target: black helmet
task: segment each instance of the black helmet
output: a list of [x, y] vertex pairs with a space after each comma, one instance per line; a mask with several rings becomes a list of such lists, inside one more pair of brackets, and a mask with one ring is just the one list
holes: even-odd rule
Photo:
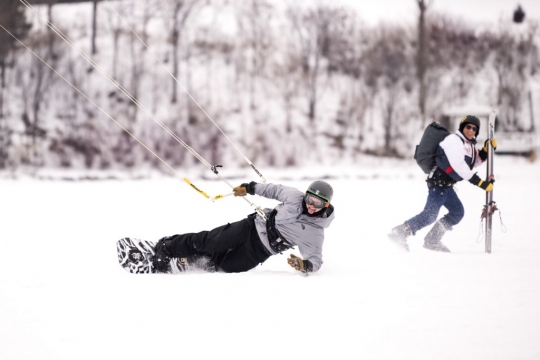
[[479, 133], [480, 129], [480, 121], [478, 117], [471, 115], [467, 115], [462, 118], [460, 123], [459, 130], [463, 134], [463, 130], [467, 123], [468, 124], [472, 124], [476, 126], [477, 127], [475, 135], [475, 137], [477, 137]]
[[327, 182], [318, 180], [310, 184], [307, 190], [307, 193], [310, 193], [327, 201], [327, 202], [331, 202], [333, 195], [333, 189]]

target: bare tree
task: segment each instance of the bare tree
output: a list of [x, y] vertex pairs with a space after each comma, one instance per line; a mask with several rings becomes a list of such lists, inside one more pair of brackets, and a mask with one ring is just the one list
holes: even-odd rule
[[[130, 81], [130, 87], [129, 85], [130, 94], [141, 103], [140, 94], [141, 84], [145, 74], [145, 56], [144, 56], [146, 48], [140, 42], [134, 32], [130, 31], [129, 34], [129, 51], [131, 59], [131, 65], [129, 77]], [[144, 5], [144, 9], [142, 13], [142, 20], [137, 16], [135, 10], [132, 12], [130, 18], [132, 23], [130, 24], [132, 29], [134, 29], [137, 34], [140, 27], [136, 24], [142, 24], [142, 29], [141, 33], [146, 33], [146, 28], [148, 21], [147, 3], [145, 1]], [[139, 106], [131, 106], [130, 117], [136, 122]], [[131, 101], [129, 105], [135, 105]]]
[[243, 69], [249, 73], [248, 85], [251, 110], [257, 107], [255, 96], [258, 92], [257, 85], [266, 65], [267, 59], [271, 56], [272, 46], [272, 36], [270, 23], [273, 15], [273, 6], [266, 0], [252, 0], [241, 4], [237, 13], [237, 23], [239, 28], [238, 37], [240, 40], [240, 49], [247, 59], [248, 69]]
[[[23, 69], [19, 69], [20, 73], [18, 77], [21, 81], [22, 97], [24, 106], [21, 118], [24, 128], [24, 135], [29, 139], [27, 156], [22, 161], [34, 165], [41, 165], [43, 153], [38, 150], [40, 141], [46, 137], [47, 131], [41, 121], [41, 117], [45, 100], [48, 95], [52, 80], [52, 72], [37, 58], [31, 57], [29, 66]], [[32, 43], [35, 52], [40, 52], [45, 53], [40, 57], [47, 59], [44, 49], [40, 49], [39, 46], [47, 46], [45, 41], [41, 42], [42, 39], [34, 38]]]
[[318, 84], [318, 80], [320, 73], [320, 62], [322, 55], [323, 38], [320, 32], [324, 26], [323, 20], [318, 18], [319, 11], [313, 10], [309, 10], [307, 14], [303, 16], [295, 10], [289, 9], [288, 15], [292, 22], [299, 42], [302, 59], [302, 71], [306, 79], [308, 88], [308, 117], [313, 122], [315, 118], [317, 96]]
[[94, 56], [97, 52], [96, 42], [97, 32], [97, 19], [98, 1], [100, 0], [92, 0], [93, 2], [93, 9], [92, 26], [91, 47], [91, 51]]
[[13, 132], [9, 125], [5, 116], [4, 100], [6, 91], [8, 91], [6, 81], [6, 73], [8, 66], [14, 66], [16, 58], [13, 53], [19, 43], [10, 35], [6, 32], [8, 31], [19, 39], [24, 40], [32, 26], [27, 21], [23, 5], [17, 0], [2, 0], [0, 3], [0, 23], [7, 31], [0, 30], [0, 168], [6, 167], [9, 161], [9, 150], [11, 146], [11, 136]]
[[[47, 31], [49, 36], [48, 42], [49, 44], [49, 58], [53, 59], [57, 58], [56, 57], [54, 53], [54, 45], [56, 36], [51, 28], [48, 27]], [[47, 4], [47, 15], [49, 24], [53, 24], [53, 8], [54, 6], [57, 2], [57, 0], [46, 0]]]
[[363, 131], [365, 114], [373, 100], [374, 94], [363, 85], [362, 77], [364, 73], [362, 55], [371, 38], [370, 32], [362, 26], [354, 12], [342, 14], [339, 31], [334, 31], [327, 56], [328, 60], [328, 72], [334, 74], [333, 91], [339, 93], [340, 100], [333, 126], [327, 130], [327, 135], [332, 141], [331, 146], [335, 147], [344, 155], [347, 150], [352, 147], [353, 154], [360, 152], [362, 147], [365, 132]]
[[295, 31], [299, 51], [302, 61], [302, 70], [307, 87], [308, 99], [308, 117], [312, 123], [316, 120], [317, 103], [320, 92], [320, 79], [325, 73], [325, 65], [323, 62], [328, 55], [331, 42], [345, 15], [345, 10], [339, 9], [319, 5], [313, 8], [308, 8], [304, 10], [289, 8], [287, 14]]
[[407, 93], [412, 91], [411, 77], [410, 70], [412, 66], [411, 60], [407, 55], [407, 37], [399, 27], [393, 29], [382, 29], [378, 37], [364, 53], [363, 62], [366, 66], [364, 81], [369, 88], [371, 88], [375, 98], [380, 100], [380, 109], [382, 113], [384, 134], [384, 154], [394, 156], [399, 153], [395, 147], [396, 130], [399, 126], [400, 117], [398, 113], [400, 102]]
[[122, 31], [120, 26], [114, 24], [112, 23], [116, 21], [115, 20], [111, 20], [111, 31], [113, 38], [113, 45], [112, 68], [112, 77], [116, 79], [118, 78], [118, 63], [119, 43], [120, 35]]
[[526, 83], [527, 71], [530, 58], [529, 54], [531, 50], [536, 51], [538, 49], [527, 46], [527, 39], [521, 39], [517, 40], [506, 34], [502, 34], [496, 43], [494, 43], [494, 68], [496, 72], [498, 81], [497, 96], [497, 103], [500, 109], [500, 125], [503, 130], [524, 131], [528, 129], [530, 125], [526, 125], [522, 115], [526, 105], [528, 98]]
[[427, 97], [425, 78], [428, 65], [427, 57], [426, 30], [426, 13], [428, 9], [428, 5], [425, 0], [417, 0], [420, 12], [418, 20], [417, 61], [416, 59], [417, 77], [419, 86], [418, 97], [418, 104], [422, 120], [422, 124], [424, 124], [426, 115], [426, 95]]
[[[180, 42], [182, 33], [189, 18], [195, 9], [195, 5], [198, 4], [202, 0], [170, 0], [172, 9], [166, 9], [164, 15], [166, 19], [166, 23], [169, 24], [170, 30], [170, 41], [172, 45], [172, 73], [175, 78], [178, 78], [179, 74], [180, 53]], [[178, 87], [176, 80], [172, 79], [172, 86], [171, 103], [176, 103], [178, 100]], [[188, 44], [184, 44], [184, 48], [187, 51]]]
[[8, 165], [9, 159], [9, 151], [11, 147], [12, 143], [11, 137], [13, 132], [11, 128], [8, 123], [8, 117], [10, 113], [6, 114], [4, 108], [4, 100], [5, 96], [4, 92], [8, 90], [8, 89], [4, 87], [0, 87], [0, 169], [4, 168]]
[[[0, 3], [0, 24], [20, 40], [24, 40], [31, 27], [31, 23], [27, 23], [24, 7], [18, 0], [2, 0]], [[0, 34], [0, 83], [2, 87], [5, 87], [5, 72], [8, 65], [7, 60], [9, 55], [17, 46], [17, 41], [5, 31], [1, 29]]]

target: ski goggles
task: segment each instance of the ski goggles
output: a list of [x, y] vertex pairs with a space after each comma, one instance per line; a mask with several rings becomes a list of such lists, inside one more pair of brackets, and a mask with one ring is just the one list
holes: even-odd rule
[[309, 193], [306, 193], [304, 200], [307, 205], [310, 205], [318, 209], [321, 209], [329, 206], [329, 202], [328, 202], [321, 198]]

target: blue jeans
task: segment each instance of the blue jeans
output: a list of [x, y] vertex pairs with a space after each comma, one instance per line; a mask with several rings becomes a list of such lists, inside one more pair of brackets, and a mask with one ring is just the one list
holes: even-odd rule
[[464, 208], [453, 187], [430, 187], [428, 190], [428, 196], [423, 212], [404, 222], [410, 226], [413, 235], [415, 235], [417, 231], [435, 222], [438, 216], [441, 207], [444, 206], [449, 211], [441, 220], [447, 229], [451, 230], [453, 226], [459, 223], [462, 219], [464, 215]]

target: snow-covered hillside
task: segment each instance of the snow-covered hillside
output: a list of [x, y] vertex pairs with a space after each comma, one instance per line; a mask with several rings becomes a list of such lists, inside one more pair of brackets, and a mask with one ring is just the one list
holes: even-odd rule
[[[453, 109], [489, 108], [499, 106], [501, 127], [524, 132], [535, 129], [540, 101], [538, 73], [538, 37], [534, 5], [522, 3], [527, 13], [526, 21], [519, 25], [493, 14], [497, 11], [511, 14], [510, 5], [493, 4], [483, 21], [471, 21], [469, 11], [454, 9], [446, 1], [433, 1], [426, 14], [428, 67], [425, 73], [425, 115], [419, 110], [418, 53], [415, 1], [393, 6], [385, 22], [381, 9], [389, 7], [366, 1], [359, 5], [319, 2], [256, 2], [147, 0], [100, 2], [97, 14], [96, 54], [91, 53], [92, 4], [61, 5], [26, 8], [28, 21], [34, 26], [22, 41], [95, 103], [91, 103], [19, 44], [12, 66], [6, 67], [6, 86], [0, 93], [0, 167], [12, 170], [58, 168], [118, 170], [146, 167], [170, 171], [109, 119], [109, 115], [174, 167], [193, 167], [193, 157], [152, 120], [165, 126], [212, 163], [243, 164], [241, 158], [207, 117], [211, 117], [258, 166], [284, 167], [355, 162], [365, 154], [408, 157], [421, 128], [431, 119], [441, 120]], [[115, 79], [145, 107], [137, 107], [99, 71]], [[44, 25], [49, 18], [75, 46], [70, 47]], [[80, 49], [100, 67], [95, 68], [81, 58]], [[394, 21], [395, 11], [401, 11], [403, 19]], [[137, 35], [146, 41], [148, 48], [137, 39]], [[179, 85], [169, 74], [176, 75]]]

